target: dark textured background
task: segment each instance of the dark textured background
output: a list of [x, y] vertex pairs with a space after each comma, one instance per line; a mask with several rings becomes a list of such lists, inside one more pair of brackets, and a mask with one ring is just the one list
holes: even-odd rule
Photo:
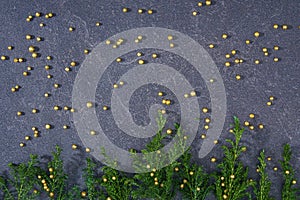
[[[279, 172], [273, 172], [272, 167], [279, 166], [278, 159], [281, 159], [282, 145], [288, 143], [292, 145], [293, 155], [292, 163], [295, 167], [298, 180], [300, 179], [300, 139], [300, 103], [299, 90], [300, 81], [299, 50], [300, 1], [296, 0], [236, 1], [217, 1], [210, 7], [197, 7], [197, 1], [166, 0], [154, 1], [110, 1], [106, 0], [96, 1], [89, 0], [85, 1], [33, 1], [1, 0], [0, 15], [0, 54], [10, 56], [10, 61], [0, 61], [1, 71], [0, 75], [1, 103], [0, 127], [1, 139], [0, 145], [1, 159], [0, 171], [5, 171], [9, 162], [20, 162], [28, 160], [28, 154], [49, 155], [56, 143], [62, 147], [67, 172], [72, 173], [71, 180], [78, 183], [80, 171], [84, 166], [84, 158], [86, 154], [83, 150], [73, 151], [70, 146], [74, 143], [80, 145], [80, 140], [72, 123], [72, 116], [70, 112], [52, 110], [54, 105], [71, 106], [72, 83], [80, 66], [75, 67], [69, 74], [63, 70], [73, 60], [82, 63], [85, 57], [82, 50], [87, 49], [92, 50], [98, 43], [119, 32], [134, 28], [148, 26], [169, 28], [185, 33], [205, 47], [215, 61], [223, 78], [226, 90], [228, 107], [225, 127], [221, 136], [220, 144], [224, 144], [224, 138], [229, 137], [228, 128], [234, 114], [243, 120], [248, 120], [248, 114], [253, 112], [258, 116], [252, 120], [253, 124], [263, 123], [266, 128], [262, 130], [246, 131], [241, 142], [249, 148], [242, 160], [250, 167], [250, 177], [256, 177], [255, 166], [260, 149], [266, 149], [266, 154], [274, 159], [268, 163], [271, 181], [273, 181], [272, 194], [279, 199], [282, 180]], [[158, 99], [146, 97], [145, 87], [139, 89], [132, 98], [131, 110], [138, 123], [147, 122], [147, 106]], [[243, 64], [228, 68], [224, 67], [225, 54], [233, 49], [239, 49], [239, 56], [247, 61]], [[197, 161], [205, 166], [208, 172], [214, 170], [216, 165], [209, 162], [211, 156], [222, 157], [220, 145], [217, 145], [207, 157]], [[209, 97], [202, 80], [193, 80], [199, 90], [203, 90], [199, 100], [200, 108], [209, 104]], [[41, 137], [27, 142], [26, 148], [20, 148], [19, 143], [23, 141], [25, 135], [32, 135], [31, 126], [37, 126], [41, 131]], [[51, 19], [36, 18], [30, 23], [24, 21], [28, 15], [34, 15], [35, 12], [53, 12], [56, 16]], [[36, 45], [40, 48], [41, 58], [33, 59], [27, 49], [29, 45]], [[271, 49], [275, 44], [282, 48], [278, 51], [271, 51], [270, 57], [264, 57], [261, 51], [263, 46]], [[170, 55], [162, 53], [163, 56], [159, 62], [171, 65], [174, 60]], [[107, 98], [101, 87], [105, 86], [105, 80], [115, 78], [108, 75], [99, 86], [97, 95]], [[152, 9], [156, 11], [153, 15], [137, 14], [137, 8]], [[38, 43], [34, 40], [25, 40], [25, 34], [44, 37], [44, 41]], [[273, 23], [290, 25], [289, 30], [273, 30]], [[29, 77], [25, 77], [21, 74], [30, 64], [34, 69]], [[113, 122], [100, 118], [101, 125], [114, 129]], [[13, 63], [14, 56], [28, 58], [26, 63]], [[269, 107], [265, 105], [270, 95], [275, 96], [274, 106]], [[193, 151], [197, 152], [201, 146], [199, 136], [193, 144]], [[9, 90], [18, 83], [22, 88], [14, 94]], [[263, 33], [263, 37], [254, 40], [253, 34], [256, 30]], [[43, 128], [46, 123], [54, 124], [54, 129], [47, 131]], [[228, 33], [231, 37], [225, 41], [220, 37], [224, 33]], [[123, 140], [115, 141], [120, 146], [129, 147]], [[54, 68], [48, 72], [43, 69], [47, 63]], [[39, 114], [30, 114], [33, 107], [40, 109]], [[242, 74], [243, 80], [235, 81], [235, 74]], [[121, 13], [124, 6], [133, 10], [128, 13]], [[16, 116], [16, 111], [25, 111], [25, 115], [21, 117]], [[271, 60], [275, 56], [281, 58], [281, 62], [275, 63]], [[261, 65], [252, 64], [255, 59], [263, 60]], [[51, 92], [52, 96], [48, 99], [42, 95], [46, 92]], [[55, 82], [63, 86], [57, 90], [53, 88]], [[61, 129], [64, 124], [70, 125], [71, 129], [65, 130]], [[250, 45], [245, 44], [246, 38], [255, 41]], [[215, 49], [207, 48], [210, 43], [217, 44]], [[47, 73], [52, 73], [54, 79], [46, 79]], [[76, 27], [74, 32], [67, 31], [69, 26]], [[195, 10], [199, 11], [199, 15], [195, 17], [191, 13]], [[6, 50], [9, 45], [15, 46], [13, 51]], [[55, 58], [50, 61], [46, 60], [47, 54]], [[99, 20], [103, 25], [99, 27], [94, 26]], [[45, 23], [46, 27], [38, 27], [41, 22]], [[174, 64], [185, 64], [180, 59]], [[146, 98], [142, 102], [141, 95]], [[114, 139], [120, 137], [115, 134]], [[203, 130], [198, 130], [200, 135]], [[155, 89], [156, 86], [148, 86]]]

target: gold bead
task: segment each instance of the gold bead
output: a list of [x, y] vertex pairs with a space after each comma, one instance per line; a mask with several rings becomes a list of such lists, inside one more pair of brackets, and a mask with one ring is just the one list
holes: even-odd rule
[[189, 97], [189, 94], [184, 94], [184, 97], [187, 98]]
[[193, 11], [192, 14], [194, 16], [195, 16], [199, 13], [197, 11]]
[[204, 107], [203, 109], [202, 107], [202, 112], [205, 113], [209, 112], [208, 111], [208, 108]]
[[278, 29], [279, 27], [279, 25], [278, 24], [274, 24], [273, 27], [274, 29]]
[[191, 171], [189, 173], [191, 176], [195, 174], [193, 173], [195, 172]]
[[153, 14], [153, 10], [149, 9], [148, 12], [148, 14], [151, 14], [149, 15]]
[[298, 182], [295, 180], [293, 180], [292, 183], [294, 185]]
[[288, 25], [284, 24], [283, 26], [282, 24], [282, 29], [285, 30], [289, 29], [288, 28]]
[[69, 129], [69, 126], [65, 125], [63, 125], [63, 129]]
[[244, 124], [245, 126], [249, 126], [251, 124], [247, 121], [245, 121]]
[[22, 116], [23, 114], [23, 112], [18, 111], [17, 114], [17, 116]]
[[273, 170], [276, 171], [279, 169], [276, 167], [274, 167]]
[[202, 2], [198, 2], [197, 6], [198, 5], [200, 7], [204, 6], [203, 5], [203, 3]]
[[121, 62], [123, 60], [121, 58], [117, 58], [116, 61], [117, 62]]
[[239, 64], [240, 63], [240, 59], [237, 58], [233, 61], [237, 64]]
[[255, 116], [252, 112], [251, 114], [250, 112], [249, 117], [253, 119]]
[[128, 8], [124, 8], [121, 10], [125, 13], [128, 12]]
[[73, 150], [77, 149], [77, 145], [73, 144], [72, 143], [72, 148]]
[[109, 109], [108, 108], [107, 106], [103, 106], [103, 110], [105, 111]]
[[216, 158], [214, 157], [212, 157], [211, 160], [211, 162], [214, 162], [212, 163], [216, 162]]
[[201, 137], [203, 139], [207, 138], [206, 137], [206, 134], [202, 134]]
[[143, 53], [139, 52], [138, 51], [136, 55], [139, 57], [143, 56]]
[[210, 121], [210, 118], [205, 118], [205, 122], [208, 123], [210, 123], [211, 119]]
[[181, 184], [180, 187], [182, 190], [184, 188], [184, 184]]
[[268, 49], [264, 47], [265, 48], [262, 48], [263, 53], [264, 52], [267, 52], [268, 50]]
[[267, 105], [270, 106], [272, 105], [272, 102], [269, 101], [268, 103], [267, 101]]
[[169, 41], [173, 40], [173, 36], [172, 35], [168, 35], [167, 38]]
[[144, 60], [138, 60], [138, 63], [141, 65], [145, 63]]
[[245, 43], [247, 44], [251, 44], [251, 41], [250, 40], [246, 40]]
[[125, 82], [121, 81], [120, 80], [119, 85], [123, 86], [125, 84], [123, 83]]
[[30, 136], [25, 136], [25, 140], [30, 140], [31, 139]]
[[191, 91], [190, 94], [190, 96], [193, 96], [191, 97], [196, 96], [196, 92], [195, 91]]
[[74, 31], [74, 28], [73, 27], [69, 27], [68, 31], [69, 29], [69, 33], [70, 32]]
[[74, 113], [76, 111], [74, 110], [76, 109], [72, 108], [71, 107], [70, 112]]
[[279, 50], [279, 46], [275, 46], [272, 48], [276, 51]]
[[254, 35], [257, 39], [260, 35], [260, 33], [259, 32], [255, 32]]
[[225, 39], [227, 39], [228, 35], [226, 34], [222, 34], [222, 38]]
[[205, 125], [204, 128], [204, 129], [208, 130], [209, 129], [209, 125]]
[[240, 80], [241, 78], [241, 76], [240, 75], [236, 75], [236, 80]]
[[286, 174], [290, 174], [290, 171], [286, 170], [285, 173]]
[[60, 110], [60, 107], [56, 105], [57, 106], [55, 106], [52, 108], [56, 111]]
[[32, 36], [28, 34], [24, 37], [28, 40], [32, 39]]
[[205, 2], [207, 6], [210, 6], [211, 4], [211, 0], [206, 0], [206, 2]]
[[69, 64], [73, 67], [74, 67], [78, 64], [74, 61], [73, 61]]
[[228, 67], [232, 66], [231, 65], [231, 63], [229, 62], [225, 62], [225, 66]]
[[158, 57], [158, 55], [154, 53], [152, 54], [152, 58], [154, 58], [154, 59]]
[[50, 124], [46, 124], [45, 127], [47, 129], [51, 129], [51, 125]]
[[24, 147], [25, 145], [25, 143], [20, 143], [19, 145], [20, 147]]
[[163, 92], [158, 92], [158, 96], [163, 96]]
[[81, 194], [82, 197], [86, 197], [87, 193], [84, 191], [82, 191]]
[[91, 102], [87, 102], [86, 105], [87, 108], [92, 108], [93, 107], [93, 103]]
[[230, 58], [232, 56], [230, 54], [226, 54], [225, 56], [226, 58]]
[[54, 197], [54, 193], [52, 192], [50, 192], [49, 195], [50, 197]]
[[183, 183], [187, 183], [188, 182], [185, 178], [183, 181]]
[[106, 40], [105, 42], [107, 45], [111, 44], [111, 41], [110, 40]]
[[235, 178], [235, 175], [230, 175], [230, 178], [233, 179]]
[[36, 109], [32, 109], [32, 113], [37, 113], [39, 111]]
[[140, 34], [137, 38], [138, 40], [142, 40], [143, 38], [142, 34], [141, 36]]
[[96, 22], [96, 26], [98, 26], [98, 27], [102, 25], [100, 22]]
[[180, 170], [178, 169], [180, 168], [176, 167], [173, 169], [177, 172]]
[[7, 59], [7, 57], [5, 56], [1, 56], [1, 60], [3, 60], [3, 61]]
[[172, 129], [167, 129], [167, 134], [172, 134], [173, 130], [172, 132]]
[[88, 154], [91, 150], [90, 148], [86, 148], [85, 150]]
[[252, 125], [250, 125], [249, 128], [250, 130], [254, 130], [254, 126]]
[[88, 48], [87, 50], [86, 48], [84, 51], [84, 54], [88, 54], [89, 52]]
[[61, 86], [59, 84], [55, 83], [54, 86], [55, 88], [59, 88]]
[[238, 52], [236, 50], [232, 50], [231, 53], [233, 55], [234, 55]]
[[53, 76], [49, 74], [47, 76], [48, 79], [51, 79]]
[[96, 131], [92, 130], [90, 132], [91, 135], [96, 135]]
[[214, 144], [218, 144], [218, 140], [214, 140]]
[[268, 52], [264, 52], [264, 56], [268, 56], [270, 54]]
[[141, 14], [144, 12], [143, 9], [138, 9], [138, 13]]
[[258, 59], [253, 62], [256, 64], [260, 64], [260, 59], [259, 61]]
[[115, 89], [119, 87], [118, 84], [113, 84], [113, 88], [115, 88]]
[[175, 44], [173, 43], [171, 43], [169, 44], [170, 48], [174, 48], [175, 46]]
[[209, 44], [209, 48], [212, 48], [210, 49], [214, 48], [214, 44]]
[[52, 174], [48, 176], [50, 177], [48, 178], [53, 179], [54, 177], [54, 175]]
[[267, 157], [267, 160], [270, 161], [273, 159], [271, 157]]
[[40, 12], [36, 12], [35, 15], [36, 17], [40, 17], [41, 15], [41, 13]]
[[39, 25], [40, 27], [44, 27], [46, 25], [44, 23], [40, 23]]
[[166, 110], [163, 109], [159, 111], [163, 114], [166, 114]]
[[43, 41], [43, 38], [39, 37], [36, 38], [36, 39], [38, 42]]
[[273, 59], [274, 62], [278, 62], [279, 60], [279, 58], [275, 57]]
[[35, 58], [37, 58], [38, 57], [38, 53], [32, 53], [32, 57]]
[[270, 96], [269, 99], [271, 101], [275, 100], [274, 99], [274, 96]]

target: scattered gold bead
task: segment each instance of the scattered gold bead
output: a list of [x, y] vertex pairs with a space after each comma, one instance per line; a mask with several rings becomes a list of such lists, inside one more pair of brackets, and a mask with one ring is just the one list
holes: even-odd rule
[[246, 40], [245, 43], [247, 44], [251, 44], [251, 41], [250, 40]]
[[118, 83], [122, 86], [125, 84], [123, 83], [125, 82], [121, 81]]
[[47, 76], [48, 79], [51, 79], [53, 76], [49, 74]]
[[279, 25], [278, 24], [274, 24], [273, 27], [274, 29], [278, 29], [279, 27]]
[[90, 148], [86, 148], [85, 150], [88, 154], [91, 150]]
[[68, 31], [69, 29], [69, 33], [70, 32], [74, 31], [74, 28], [73, 27], [69, 27]]
[[93, 103], [91, 102], [87, 102], [86, 104], [87, 108], [92, 108], [93, 107]]
[[271, 157], [267, 157], [267, 160], [270, 161], [273, 159]]
[[264, 127], [264, 125], [263, 124], [259, 124], [258, 127], [259, 129], [263, 129]]
[[117, 62], [121, 62], [123, 60], [121, 58], [117, 58], [116, 61]]
[[73, 61], [69, 64], [73, 67], [74, 67], [78, 64], [74, 61]]
[[205, 118], [205, 122], [208, 123], [210, 123], [211, 119], [210, 121], [210, 118]]
[[200, 7], [204, 5], [203, 4], [202, 2], [198, 2], [198, 4], [196, 4]]
[[113, 84], [113, 88], [116, 88], [114, 89], [118, 88], [118, 84]]
[[237, 58], [233, 61], [237, 64], [239, 64], [240, 63], [240, 59]]
[[52, 192], [50, 192], [49, 195], [50, 197], [54, 197], [54, 193]]
[[279, 58], [275, 57], [273, 59], [274, 62], [278, 62], [279, 60]]
[[260, 33], [259, 32], [255, 32], [254, 35], [257, 39], [260, 35]]
[[166, 114], [166, 110], [163, 109], [159, 111], [163, 114]]
[[103, 106], [103, 110], [105, 111], [109, 109], [108, 108], [107, 106]]
[[236, 75], [236, 80], [240, 80], [241, 78], [241, 76], [240, 75]]
[[163, 96], [163, 92], [158, 92], [158, 96]]
[[216, 162], [216, 158], [212, 157], [211, 160], [211, 162], [214, 162], [212, 163]]
[[46, 25], [44, 23], [40, 23], [39, 25], [40, 27], [44, 27]]
[[128, 12], [128, 8], [124, 8], [121, 10], [125, 13]]
[[268, 52], [264, 52], [264, 55], [267, 56], [270, 54]]
[[66, 68], [64, 69], [66, 72], [70, 72], [72, 70], [68, 67], [64, 67]]
[[200, 188], [198, 187], [195, 189], [198, 191], [200, 191]]
[[87, 195], [88, 194], [84, 191], [82, 191], [81, 194], [82, 197], [86, 197]]
[[272, 105], [272, 102], [267, 102], [267, 105], [270, 106]]
[[293, 180], [292, 183], [294, 185], [298, 182], [295, 180]]
[[192, 14], [193, 16], [197, 16], [198, 12], [197, 14], [197, 11], [193, 11]]
[[11, 92], [13, 92], [17, 91], [17, 89], [13, 87], [12, 89], [11, 87]]
[[279, 46], [275, 46], [272, 48], [276, 51], [279, 50]]
[[209, 129], [209, 125], [205, 125], [204, 128], [204, 129], [208, 130]]
[[28, 40], [32, 39], [32, 36], [28, 34], [29, 35], [27, 35], [24, 37]]
[[173, 130], [172, 132], [172, 129], [167, 129], [166, 133], [167, 131], [167, 134], [172, 134]]
[[90, 132], [91, 135], [96, 135], [96, 131], [92, 130]]
[[48, 176], [50, 177], [48, 178], [53, 179], [54, 177], [54, 175], [52, 174]]
[[188, 182], [185, 178], [183, 181], [183, 183], [187, 183]]
[[102, 25], [100, 22], [96, 22], [96, 26], [98, 26], [98, 27]]
[[262, 48], [263, 53], [264, 52], [267, 52], [268, 50], [268, 49], [264, 47], [265, 48]]
[[228, 35], [226, 34], [222, 34], [222, 38], [225, 39], [227, 39]]
[[211, 4], [211, 0], [206, 0], [206, 2], [205, 2], [207, 6], [210, 6]]
[[106, 40], [105, 42], [108, 46], [109, 44], [110, 46], [111, 42], [110, 40]]
[[230, 175], [230, 178], [233, 179], [235, 178], [235, 175]]
[[194, 97], [195, 95], [196, 97], [196, 92], [195, 91], [191, 91], [190, 94], [190, 96]]
[[290, 171], [286, 170], [285, 173], [286, 174], [290, 174]]
[[36, 109], [32, 109], [32, 113], [37, 113], [39, 111]]
[[182, 190], [184, 188], [184, 184], [181, 184], [180, 187]]
[[61, 86], [59, 84], [55, 83], [54, 86], [55, 88], [59, 88]]
[[35, 58], [37, 58], [38, 57], [38, 53], [32, 53], [32, 57]]
[[253, 62], [256, 64], [260, 64], [260, 59], [259, 61], [258, 59]]
[[189, 94], [184, 94], [184, 97], [187, 98], [189, 97]]
[[20, 145], [19, 143], [20, 147], [24, 147], [25, 145], [25, 143], [20, 143]]
[[269, 99], [271, 101], [275, 100], [274, 99], [274, 96], [270, 96]]
[[36, 38], [36, 39], [38, 42], [43, 41], [43, 38], [39, 37]]
[[158, 55], [154, 53], [152, 54], [152, 58], [154, 58], [154, 59], [158, 57]]
[[144, 60], [140, 60], [137, 62], [141, 65], [145, 63]]
[[87, 50], [86, 48], [84, 51], [84, 54], [88, 54], [89, 52], [88, 48]]
[[171, 43], [169, 44], [170, 48], [174, 48], [175, 46], [175, 44], [173, 43]]
[[285, 30], [289, 29], [288, 28], [288, 25], [284, 24], [283, 26], [282, 24], [282, 29]]
[[153, 10], [149, 9], [148, 12], [148, 14], [151, 14], [149, 15], [153, 14]]
[[218, 144], [218, 140], [214, 140], [214, 144]]
[[276, 167], [274, 167], [273, 170], [276, 171], [279, 169]]
[[139, 57], [143, 56], [143, 53], [139, 52], [138, 51], [136, 55]]
[[206, 137], [206, 134], [202, 134], [201, 137], [203, 139], [207, 138]]
[[203, 109], [202, 107], [202, 112], [205, 113], [209, 112], [208, 111], [208, 108], [204, 107]]
[[116, 177], [114, 176], [113, 175], [112, 180], [116, 180]]
[[73, 150], [77, 149], [77, 145], [73, 144], [72, 143], [72, 148]]
[[141, 14], [144, 12], [143, 9], [138, 9], [138, 13]]
[[30, 136], [25, 136], [25, 140], [30, 140]]
[[74, 113], [76, 111], [74, 110], [76, 109], [72, 108], [71, 107], [70, 112]]
[[17, 116], [22, 116], [24, 114], [22, 112], [18, 111], [17, 114]]
[[[19, 59], [18, 58], [14, 58], [13, 61], [15, 63], [19, 62]], [[6, 59], [5, 55], [3, 58], [4, 59]]]
[[252, 112], [251, 114], [250, 112], [249, 117], [253, 119], [255, 116]]
[[63, 129], [69, 129], [69, 126], [65, 125], [63, 125]]
[[230, 54], [226, 54], [225, 56], [226, 58], [230, 58], [232, 56]]
[[236, 50], [232, 50], [231, 53], [233, 55], [234, 55], [238, 52]]
[[211, 48], [211, 49], [215, 47], [214, 44], [209, 44], [209, 48]]
[[229, 62], [225, 62], [225, 66], [228, 67], [232, 66], [231, 65], [231, 63]]
[[173, 169], [177, 172], [180, 170], [178, 169], [180, 168], [176, 167]]
[[173, 40], [173, 36], [172, 35], [168, 35], [167, 38], [169, 41]]
[[250, 130], [254, 130], [254, 126], [252, 125], [250, 125], [249, 128]]
[[245, 121], [244, 124], [245, 126], [249, 126], [251, 124], [247, 121]]
[[36, 17], [40, 17], [41, 15], [41, 13], [40, 12], [36, 12], [35, 15]]
[[51, 129], [51, 125], [50, 124], [46, 124], [45, 127], [47, 129]]
[[193, 173], [195, 172], [191, 171], [189, 173], [191, 176], [195, 174]]

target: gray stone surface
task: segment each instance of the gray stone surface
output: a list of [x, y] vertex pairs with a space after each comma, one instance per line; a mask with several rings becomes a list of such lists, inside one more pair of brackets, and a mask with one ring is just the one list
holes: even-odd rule
[[[248, 119], [248, 113], [255, 113], [257, 118], [249, 120], [255, 125], [262, 123], [266, 126], [263, 130], [246, 131], [241, 142], [249, 149], [243, 158], [244, 163], [250, 166], [250, 176], [256, 177], [255, 166], [257, 162], [256, 157], [261, 149], [266, 149], [266, 154], [274, 159], [268, 163], [270, 177], [273, 182], [272, 192], [278, 200], [282, 182], [279, 172], [274, 172], [272, 168], [279, 165], [277, 160], [281, 158], [282, 145], [290, 142], [293, 152], [293, 162], [298, 180], [300, 179], [300, 153], [299, 149], [300, 121], [299, 115], [300, 105], [299, 27], [300, 2], [296, 0], [238, 1], [218, 1], [210, 7], [199, 8], [196, 1], [139, 1], [131, 2], [102, 0], [98, 1], [30, 1], [2, 0], [0, 11], [0, 54], [9, 56], [9, 61], [0, 61], [1, 72], [0, 77], [1, 101], [0, 130], [1, 137], [0, 148], [2, 158], [0, 171], [5, 171], [9, 162], [20, 162], [28, 160], [29, 152], [43, 156], [51, 153], [56, 143], [62, 147], [67, 171], [72, 174], [71, 178], [72, 182], [80, 182], [80, 172], [84, 165], [84, 148], [74, 126], [72, 113], [63, 111], [53, 111], [53, 105], [71, 106], [73, 84], [80, 65], [72, 68], [72, 72], [67, 73], [63, 69], [74, 60], [82, 64], [86, 57], [82, 52], [86, 48], [92, 50], [101, 42], [118, 33], [130, 29], [144, 27], [159, 27], [172, 29], [187, 35], [204, 46], [216, 64], [223, 79], [227, 97], [227, 115], [224, 128], [220, 137], [220, 142], [206, 158], [199, 159], [198, 155], [202, 142], [199, 135], [205, 131], [199, 128], [198, 135], [192, 145], [195, 161], [205, 166], [208, 171], [213, 171], [216, 165], [209, 162], [211, 155], [221, 159], [221, 146], [230, 135], [227, 130], [234, 114], [243, 121]], [[171, 118], [174, 122], [180, 119], [177, 113], [180, 109], [176, 95], [163, 86], [150, 84], [139, 88], [133, 94], [129, 102], [130, 112], [138, 125], [147, 125], [150, 121], [148, 113], [151, 105], [162, 101], [155, 96], [159, 90], [165, 91], [170, 99], [174, 98], [175, 102], [170, 108], [173, 114]], [[198, 98], [199, 108], [210, 107], [209, 92], [202, 77], [187, 62], [177, 55], [155, 49], [161, 56], [155, 62], [173, 67], [186, 66], [182, 71], [189, 79], [190, 83], [200, 94]], [[111, 115], [103, 115], [101, 109], [97, 109], [97, 115], [101, 126], [112, 141], [118, 146], [124, 148], [141, 148], [147, 141], [142, 139], [135, 143], [132, 139], [118, 129]], [[117, 81], [122, 75], [134, 66], [127, 62], [120, 67], [116, 63], [112, 63], [99, 82], [96, 93], [96, 101], [100, 105], [110, 102], [111, 84]], [[243, 58], [246, 62], [228, 68], [224, 67], [225, 57], [233, 48], [238, 50], [237, 58]], [[31, 126], [39, 127], [42, 136], [26, 143], [26, 148], [20, 148], [18, 144], [24, 140], [24, 135], [32, 135]], [[34, 19], [31, 23], [24, 21], [29, 14], [34, 15], [35, 12], [53, 12], [56, 16], [47, 20], [43, 17]], [[32, 59], [28, 49], [31, 44], [37, 46], [41, 55], [39, 59]], [[153, 15], [137, 14], [137, 8], [152, 9], [156, 11]], [[25, 34], [44, 37], [44, 41], [39, 43], [34, 40], [25, 40]], [[287, 31], [272, 29], [274, 23], [291, 25]], [[28, 65], [34, 68], [28, 78], [21, 75]], [[143, 59], [151, 61], [150, 54], [154, 49], [145, 49]], [[273, 106], [267, 107], [266, 103], [270, 95], [276, 96]], [[13, 63], [13, 57], [24, 57], [28, 61], [23, 63]], [[264, 46], [270, 49], [270, 57], [264, 57], [261, 50]], [[123, 56], [129, 61], [136, 58], [134, 51]], [[22, 88], [14, 94], [9, 90], [18, 83]], [[70, 146], [74, 143], [83, 147], [78, 151], [73, 151]], [[132, 12], [122, 13], [121, 7], [129, 7]], [[53, 124], [53, 129], [45, 130], [44, 125], [48, 123]], [[256, 39], [253, 35], [256, 30], [264, 35]], [[49, 73], [43, 69], [46, 64], [53, 66]], [[227, 33], [230, 37], [227, 41], [221, 38], [222, 33]], [[242, 74], [242, 80], [235, 81], [235, 74]], [[40, 110], [39, 114], [31, 114], [32, 107]], [[20, 117], [16, 116], [17, 111], [23, 111], [26, 115]], [[279, 51], [271, 50], [274, 45], [281, 46]], [[263, 62], [258, 65], [253, 64], [255, 59], [259, 59]], [[53, 83], [58, 83], [62, 86], [57, 89], [53, 88]], [[47, 98], [43, 96], [45, 92], [51, 92], [51, 97]], [[277, 63], [273, 62], [273, 56], [282, 59]], [[194, 10], [200, 11], [198, 16], [191, 16]], [[217, 46], [213, 49], [207, 48], [211, 42]], [[69, 26], [75, 27], [74, 33], [67, 30]], [[246, 38], [254, 42], [250, 45], [245, 44]], [[13, 51], [6, 50], [9, 45], [15, 46]], [[69, 125], [71, 129], [63, 130], [63, 124]], [[53, 74], [53, 79], [47, 79], [47, 73]], [[94, 25], [98, 21], [104, 25], [98, 27]], [[53, 60], [45, 60], [48, 55], [53, 56]], [[46, 27], [38, 27], [41, 22], [45, 23]], [[199, 122], [200, 127], [204, 125], [203, 120]]]

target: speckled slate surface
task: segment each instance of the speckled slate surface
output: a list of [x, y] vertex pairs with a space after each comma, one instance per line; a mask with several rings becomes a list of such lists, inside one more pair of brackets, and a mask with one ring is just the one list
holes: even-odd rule
[[[0, 171], [6, 170], [9, 162], [21, 162], [27, 160], [29, 153], [48, 155], [53, 150], [56, 143], [64, 149], [63, 156], [66, 160], [66, 170], [72, 174], [71, 180], [78, 183], [80, 170], [83, 166], [85, 154], [82, 150], [74, 151], [70, 148], [73, 143], [81, 146], [81, 142], [76, 132], [71, 112], [53, 111], [53, 105], [71, 106], [72, 86], [80, 65], [74, 68], [68, 73], [63, 70], [73, 60], [82, 63], [86, 57], [83, 53], [84, 48], [92, 50], [97, 44], [122, 31], [142, 27], [162, 27], [179, 31], [189, 36], [204, 46], [216, 63], [224, 81], [227, 98], [227, 115], [225, 125], [220, 140], [222, 145], [225, 138], [229, 136], [228, 129], [233, 115], [239, 116], [242, 121], [248, 120], [248, 113], [254, 113], [258, 116], [250, 122], [254, 124], [263, 123], [266, 127], [262, 130], [246, 131], [241, 142], [249, 147], [243, 162], [251, 166], [250, 175], [256, 176], [254, 165], [259, 150], [266, 149], [267, 155], [274, 158], [269, 164], [269, 169], [280, 165], [276, 160], [280, 157], [283, 143], [290, 143], [294, 154], [292, 162], [296, 168], [296, 175], [300, 180], [300, 153], [299, 149], [300, 123], [300, 71], [299, 60], [300, 54], [299, 25], [300, 2], [296, 0], [240, 1], [217, 1], [213, 6], [199, 8], [196, 1], [138, 1], [132, 2], [103, 0], [99, 1], [31, 1], [1, 0], [0, 54], [9, 56], [9, 61], [0, 61], [1, 70], [0, 77], [1, 100], [0, 130], [1, 136], [0, 149], [2, 157]], [[137, 124], [147, 124], [149, 105], [158, 100], [154, 96], [158, 90], [168, 90], [160, 86], [150, 85], [138, 89], [133, 95], [130, 107], [133, 118]], [[109, 129], [114, 142], [120, 147], [127, 148], [134, 146], [127, 138], [118, 141], [119, 136], [114, 122], [99, 115], [101, 126]], [[112, 73], [108, 72], [96, 89], [98, 97], [106, 98], [108, 84], [122, 73], [122, 70]], [[209, 106], [208, 92], [200, 76], [190, 80], [201, 93], [199, 100], [199, 107]], [[245, 63], [227, 68], [224, 65], [225, 53], [237, 48], [239, 57], [245, 59]], [[161, 51], [161, 58], [156, 61], [171, 65], [185, 65], [185, 61], [176, 56]], [[208, 162], [211, 156], [221, 157], [221, 145], [217, 145], [206, 158], [197, 161], [205, 166], [208, 171], [215, 169], [215, 165]], [[26, 142], [26, 148], [20, 148], [19, 143], [23, 141], [25, 135], [32, 135], [31, 126], [38, 126], [41, 131], [41, 137]], [[279, 198], [279, 190], [281, 183], [280, 173], [270, 170], [270, 178], [275, 183], [272, 187], [273, 195]], [[30, 24], [25, 20], [27, 16], [36, 12], [53, 12], [56, 16], [48, 20], [43, 17], [34, 19]], [[33, 60], [27, 49], [31, 45], [38, 46], [41, 57]], [[271, 54], [268, 58], [263, 56], [261, 49], [265, 47], [272, 49], [275, 44], [281, 47], [279, 51], [270, 50]], [[197, 152], [201, 147], [200, 136], [203, 130], [199, 129], [199, 135], [193, 143], [193, 152]], [[135, 11], [139, 8], [151, 8], [156, 11], [153, 15], [144, 14], [140, 15]], [[25, 34], [44, 37], [44, 41], [38, 43], [34, 40], [26, 41]], [[291, 25], [287, 31], [273, 29], [273, 23]], [[28, 78], [21, 75], [28, 65], [34, 68]], [[266, 103], [270, 95], [276, 96], [273, 106], [267, 107]], [[24, 63], [13, 63], [13, 57], [23, 57], [28, 60]], [[22, 88], [14, 94], [9, 90], [18, 83]], [[43, 128], [46, 123], [54, 124], [54, 128], [47, 131]], [[253, 34], [256, 30], [264, 34], [256, 40]], [[221, 38], [222, 33], [227, 33], [230, 37], [227, 41]], [[16, 111], [22, 111], [26, 114], [20, 118], [16, 116]], [[129, 7], [132, 12], [122, 13], [122, 7]], [[40, 110], [39, 114], [31, 114], [32, 107]], [[47, 64], [54, 68], [48, 72], [43, 68]], [[241, 74], [243, 78], [239, 82], [235, 78], [235, 74]], [[54, 90], [53, 83], [60, 83], [62, 87]], [[272, 62], [274, 55], [282, 60], [277, 63]], [[263, 62], [258, 65], [253, 64], [254, 59], [259, 59]], [[255, 41], [250, 45], [245, 44], [246, 38]], [[53, 94], [48, 99], [42, 95], [46, 92]], [[191, 13], [195, 10], [199, 11], [199, 15], [194, 17]], [[72, 33], [67, 30], [69, 26], [76, 27]], [[207, 48], [210, 43], [217, 45], [214, 49]], [[15, 46], [13, 51], [6, 50], [9, 45]], [[45, 60], [48, 55], [54, 56], [52, 61]], [[63, 130], [63, 124], [69, 125], [71, 129]], [[47, 79], [47, 73], [53, 74], [53, 79]], [[98, 21], [104, 25], [98, 27], [94, 25]], [[41, 22], [45, 23], [46, 27], [38, 27]], [[127, 55], [128, 59], [134, 57], [134, 53]], [[175, 103], [173, 107], [174, 111], [179, 110]], [[149, 49], [142, 52], [153, 52]], [[175, 95], [170, 91], [170, 97]]]

